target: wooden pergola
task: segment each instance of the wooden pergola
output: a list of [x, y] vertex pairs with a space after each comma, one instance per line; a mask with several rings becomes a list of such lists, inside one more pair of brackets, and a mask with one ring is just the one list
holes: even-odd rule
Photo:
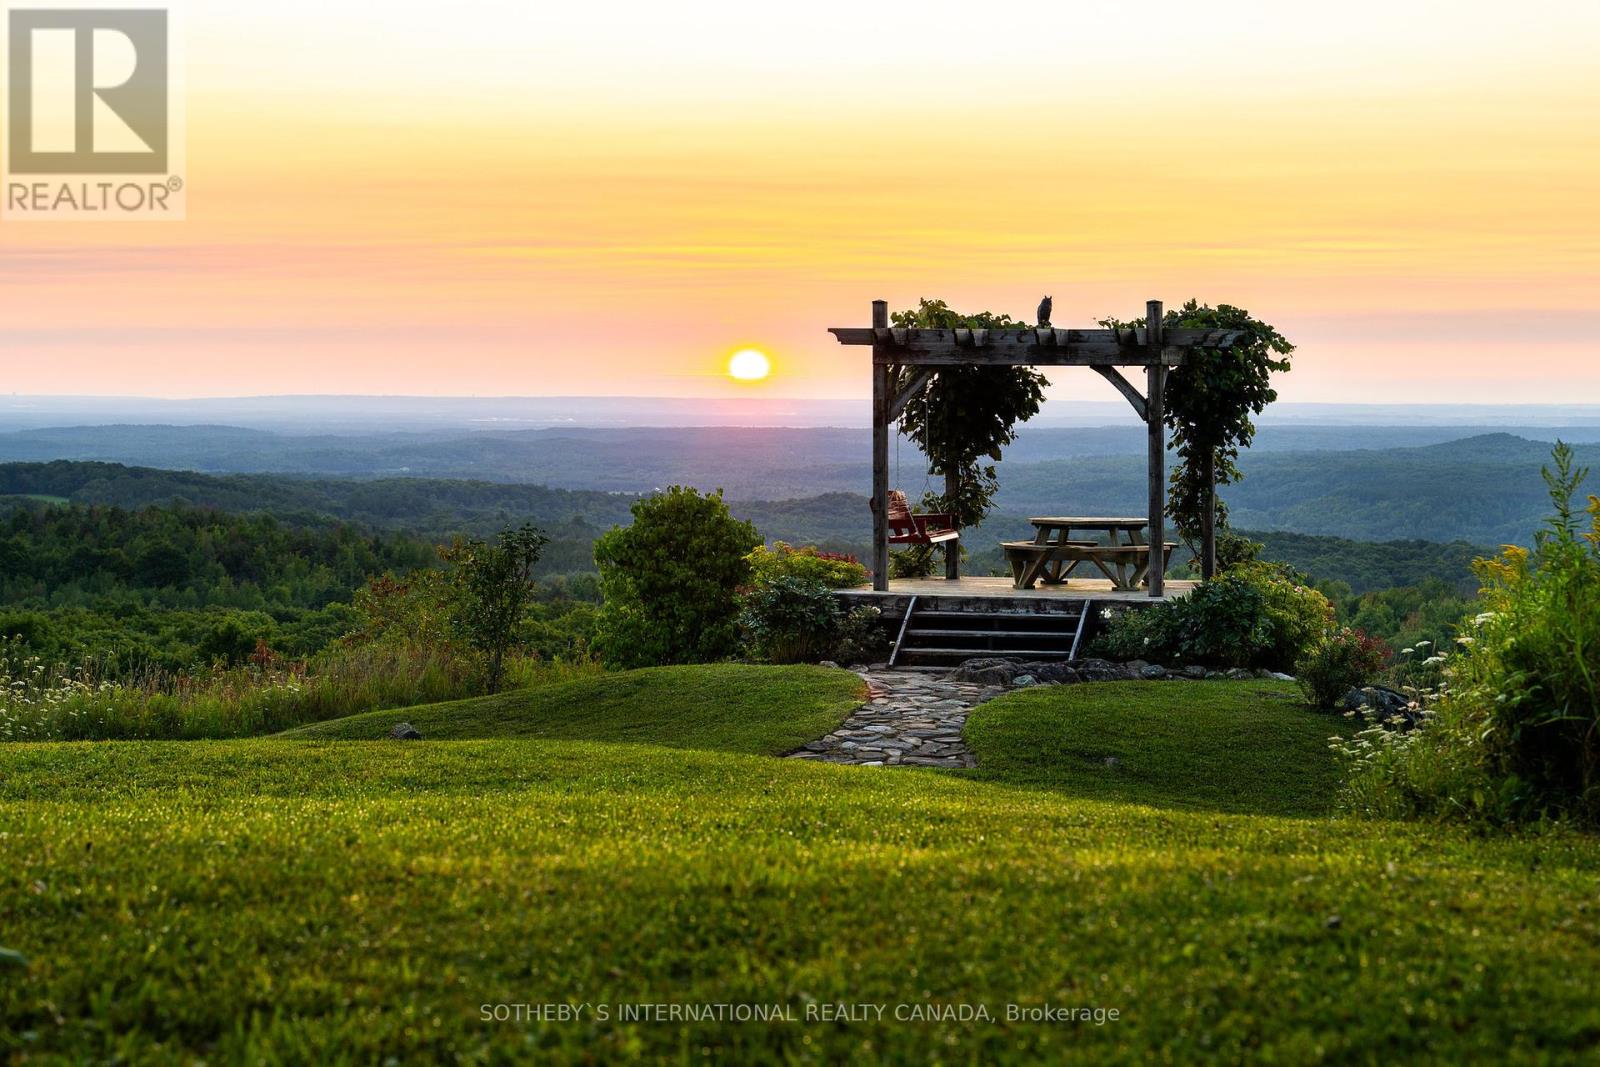
[[[1148, 539], [1153, 546], [1163, 545], [1166, 495], [1164, 393], [1168, 369], [1183, 365], [1191, 347], [1229, 347], [1239, 338], [1239, 331], [1206, 329], [1164, 329], [1162, 301], [1147, 302], [1145, 328], [1062, 329], [1049, 326], [1006, 330], [890, 328], [887, 301], [875, 300], [870, 328], [829, 328], [841, 344], [871, 346], [873, 411], [873, 581], [875, 590], [888, 590], [888, 536], [887, 513], [890, 427], [910, 401], [925, 388], [941, 366], [1091, 367], [1124, 396], [1147, 427]], [[1214, 556], [1212, 508], [1208, 508], [1203, 555], [1207, 573]], [[1164, 595], [1161, 567], [1150, 567], [1147, 590], [1152, 598]], [[1146, 387], [1143, 395], [1118, 368], [1136, 367], [1145, 369]], [[946, 577], [958, 578], [958, 550], [950, 546], [946, 556]], [[895, 391], [903, 368], [916, 368], [904, 385]]]

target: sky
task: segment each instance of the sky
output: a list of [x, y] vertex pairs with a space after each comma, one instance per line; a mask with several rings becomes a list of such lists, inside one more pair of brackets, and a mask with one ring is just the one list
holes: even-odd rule
[[[607, 3], [204, 0], [183, 5], [188, 213], [183, 223], [0, 223], [0, 392], [194, 397], [285, 393], [857, 397], [869, 392], [865, 350], [837, 346], [826, 327], [867, 324], [873, 298], [906, 308], [924, 296], [1028, 318], [1041, 295], [1054, 295], [1056, 326], [1140, 315], [1146, 299], [1240, 304], [1300, 345], [1279, 393], [1291, 401], [1570, 403], [1600, 398], [1600, 77], [1600, 2], [1044, 3]], [[724, 372], [731, 353], [752, 346], [770, 354], [774, 373], [762, 383], [736, 383]], [[1054, 396], [1115, 399], [1092, 374], [1059, 371]]]

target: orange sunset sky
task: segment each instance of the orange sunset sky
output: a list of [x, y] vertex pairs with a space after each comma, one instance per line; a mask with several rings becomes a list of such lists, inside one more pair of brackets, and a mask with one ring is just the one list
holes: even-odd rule
[[[1600, 402], [1600, 2], [1028, 4], [849, 3], [753, 4], [222, 2], [185, 6], [188, 221], [175, 224], [0, 224], [0, 360], [6, 392], [200, 396], [299, 393], [852, 397], [868, 392], [863, 351], [836, 346], [826, 326], [865, 324], [873, 297], [904, 307], [924, 295], [1028, 317], [1041, 294], [1054, 294], [1057, 326], [1141, 313], [1146, 298], [1238, 303], [1276, 324], [1302, 347], [1281, 394], [1292, 401]], [[771, 354], [775, 373], [760, 385], [733, 383], [722, 373], [730, 352], [751, 345]], [[1114, 400], [1102, 383], [1061, 377], [1062, 396]]]

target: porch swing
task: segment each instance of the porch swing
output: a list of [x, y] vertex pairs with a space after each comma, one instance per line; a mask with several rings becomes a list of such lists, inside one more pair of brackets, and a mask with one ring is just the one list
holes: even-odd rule
[[[892, 489], [887, 492], [886, 516], [888, 529], [888, 544], [933, 546], [958, 541], [960, 536], [953, 513], [934, 513], [912, 514], [905, 491]], [[900, 480], [899, 442], [897, 433], [895, 444], [895, 467], [896, 481]]]

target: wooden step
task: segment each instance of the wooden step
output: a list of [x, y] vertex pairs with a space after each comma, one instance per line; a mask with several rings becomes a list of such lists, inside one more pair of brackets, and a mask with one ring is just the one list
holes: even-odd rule
[[1037, 648], [910, 648], [901, 648], [898, 662], [909, 667], [925, 667], [929, 665], [946, 665], [952, 667], [972, 659], [1042, 659], [1046, 661], [1057, 661], [1069, 657], [1068, 649], [1060, 648], [1043, 649]]
[[[1071, 640], [1074, 635], [1075, 626], [1059, 630], [971, 630], [949, 629], [910, 629], [905, 633], [908, 639], [921, 638], [938, 639], [971, 638], [1021, 640]], [[922, 622], [920, 615], [916, 621]]]

